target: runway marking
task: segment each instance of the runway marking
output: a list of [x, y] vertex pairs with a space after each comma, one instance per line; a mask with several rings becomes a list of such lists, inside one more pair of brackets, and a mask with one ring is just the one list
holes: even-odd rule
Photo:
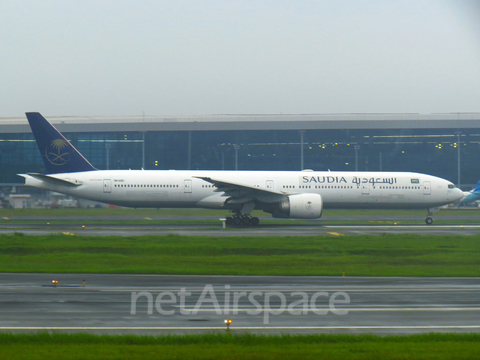
[[[297, 291], [310, 292], [324, 291], [329, 292], [336, 292], [341, 291], [346, 292], [369, 293], [396, 292], [471, 292], [480, 292], [480, 287], [472, 289], [457, 288], [423, 289], [399, 288], [401, 289], [351, 289], [339, 287], [337, 288], [327, 288], [319, 287], [315, 289], [293, 288], [282, 288], [270, 287], [251, 288], [229, 288], [229, 293], [241, 291], [252, 292], [261, 290], [266, 291], [274, 291], [293, 292]], [[180, 288], [148, 288], [140, 289], [134, 288], [132, 289], [100, 289], [101, 292], [120, 292], [118, 293], [127, 292], [157, 292], [172, 291], [170, 292], [180, 291]], [[203, 291], [203, 287], [195, 289], [193, 288], [188, 288], [193, 292], [197, 292], [201, 293]], [[220, 286], [214, 289], [218, 291], [227, 291]], [[94, 288], [89, 288], [89, 290], [99, 290]]]
[[[480, 329], [480, 325], [421, 325], [419, 326], [270, 326], [236, 326], [231, 328], [231, 330], [314, 330], [355, 329], [362, 330], [375, 329], [394, 330], [409, 329], [413, 330], [418, 329]], [[0, 327], [0, 331], [5, 330], [225, 330], [225, 326], [216, 326], [212, 327]]]
[[[389, 312], [412, 311], [434, 311], [438, 312], [453, 311], [480, 311], [480, 307], [475, 307], [463, 308], [459, 307], [447, 308], [440, 307], [436, 308], [397, 308], [399, 307], [392, 308], [349, 308], [337, 307], [336, 310], [346, 311], [351, 312]], [[231, 308], [227, 309], [227, 313], [242, 312], [252, 311], [250, 310], [254, 309], [255, 311], [262, 312], [266, 309], [259, 309], [253, 306], [249, 308], [242, 307], [244, 308], [233, 309]], [[184, 308], [185, 311], [206, 312], [215, 312], [218, 310], [214, 308], [207, 308], [199, 309], [195, 310], [195, 308]], [[327, 307], [316, 307], [307, 309], [308, 312], [313, 311], [331, 310]], [[297, 307], [292, 310], [299, 311], [303, 311], [303, 307]], [[268, 311], [273, 310], [279, 310], [275, 306], [271, 309], [268, 309]], [[224, 309], [220, 308], [221, 312], [224, 313]], [[175, 305], [173, 307], [179, 307], [181, 306]]]
[[414, 229], [432, 229], [430, 230], [439, 229], [459, 229], [466, 228], [475, 229], [479, 229], [480, 225], [419, 225], [386, 225], [352, 225], [324, 225], [316, 230], [331, 228], [352, 229]]

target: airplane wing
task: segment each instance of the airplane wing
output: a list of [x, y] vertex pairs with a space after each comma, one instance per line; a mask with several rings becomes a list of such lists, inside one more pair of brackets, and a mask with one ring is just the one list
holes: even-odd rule
[[282, 200], [288, 194], [284, 192], [272, 189], [267, 189], [244, 184], [207, 177], [202, 177], [196, 176], [196, 177], [212, 184], [217, 188], [214, 192], [222, 192], [229, 198], [225, 201], [229, 203], [245, 203], [257, 200], [263, 202], [276, 202]]

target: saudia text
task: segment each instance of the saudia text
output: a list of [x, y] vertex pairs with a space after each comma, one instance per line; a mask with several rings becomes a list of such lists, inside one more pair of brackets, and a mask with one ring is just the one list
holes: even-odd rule
[[301, 180], [302, 183], [307, 184], [316, 183], [321, 184], [325, 183], [332, 184], [332, 183], [337, 184], [343, 184], [341, 183], [347, 184], [349, 183], [358, 185], [368, 183], [375, 185], [376, 184], [388, 184], [392, 185], [397, 183], [397, 178], [392, 177], [390, 178], [377, 178], [373, 177], [369, 178], [365, 177], [358, 177], [354, 176], [349, 182], [345, 177], [331, 176], [303, 176]]

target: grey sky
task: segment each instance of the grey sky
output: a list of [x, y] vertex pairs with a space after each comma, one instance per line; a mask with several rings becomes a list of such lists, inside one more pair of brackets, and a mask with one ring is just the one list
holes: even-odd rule
[[330, 0], [213, 1], [190, 0], [158, 1], [149, 0], [123, 1], [58, 0], [53, 1], [0, 0], [0, 117], [22, 116], [25, 111], [39, 111], [47, 115], [124, 115], [147, 114], [166, 115], [245, 113], [440, 112], [474, 112], [480, 110], [480, 0]]

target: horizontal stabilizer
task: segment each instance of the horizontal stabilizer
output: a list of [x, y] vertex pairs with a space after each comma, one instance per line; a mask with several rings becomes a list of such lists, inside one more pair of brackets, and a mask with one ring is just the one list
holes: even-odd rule
[[[77, 181], [75, 180], [73, 181], [61, 179], [56, 178], [48, 175], [36, 173], [28, 173], [27, 175], [32, 177], [38, 180], [53, 184], [54, 185], [58, 185], [65, 186], [74, 187], [82, 185], [82, 182]], [[20, 176], [24, 176], [22, 175], [20, 174]]]

